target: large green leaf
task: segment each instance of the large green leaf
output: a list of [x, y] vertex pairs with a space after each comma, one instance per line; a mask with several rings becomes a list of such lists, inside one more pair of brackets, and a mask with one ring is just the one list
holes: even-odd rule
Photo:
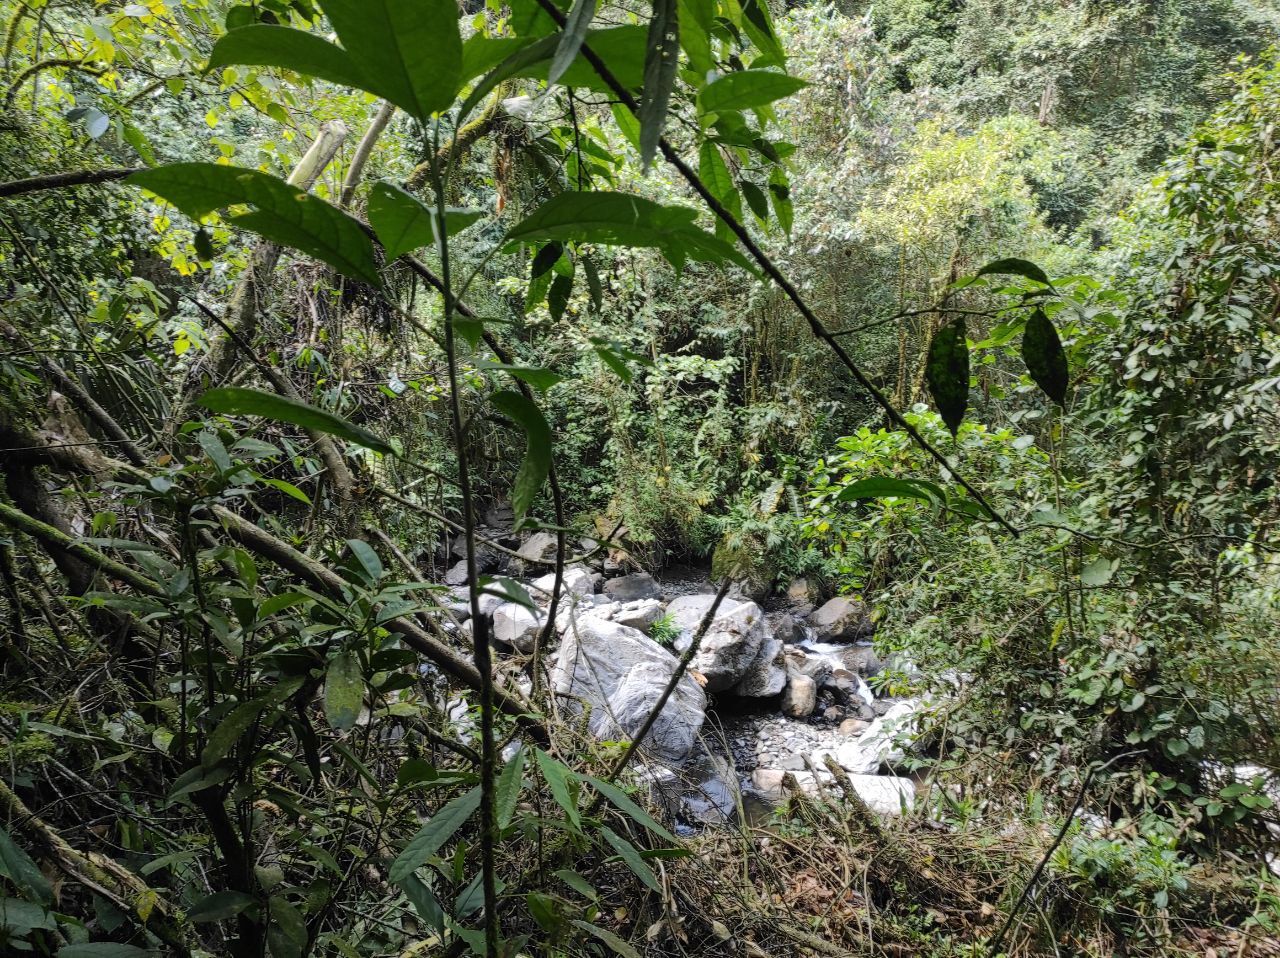
[[449, 108], [462, 81], [462, 45], [458, 24], [459, 11], [455, 0], [323, 0], [323, 9], [349, 56], [366, 80], [365, 87], [423, 121]]
[[25, 851], [14, 843], [8, 832], [0, 827], [0, 875], [8, 879], [18, 888], [46, 904], [52, 900], [52, 886], [36, 864]]
[[53, 930], [56, 926], [56, 922], [52, 914], [42, 905], [24, 900], [7, 897], [0, 897], [0, 928], [6, 929], [17, 937], [22, 937], [35, 929]]
[[586, 781], [619, 809], [639, 824], [668, 841], [675, 842], [678, 840], [671, 833], [631, 799], [621, 788], [609, 782], [589, 776], [582, 776]]
[[201, 765], [206, 769], [211, 768], [227, 755], [239, 740], [258, 719], [263, 712], [278, 707], [301, 687], [303, 678], [295, 676], [283, 680], [268, 692], [249, 701], [236, 705], [211, 733], [200, 757]]
[[204, 897], [191, 908], [187, 915], [188, 920], [194, 923], [208, 922], [225, 920], [233, 917], [256, 903], [255, 899], [246, 893], [228, 890], [214, 893]]
[[945, 493], [932, 484], [911, 480], [888, 477], [870, 477], [855, 481], [844, 487], [836, 497], [841, 501], [853, 501], [877, 498], [913, 498], [932, 504], [945, 498]]
[[575, 830], [581, 830], [580, 814], [578, 810], [576, 796], [573, 786], [573, 774], [568, 768], [546, 752], [539, 749], [535, 751], [539, 769], [551, 792], [554, 799], [564, 812], [568, 820]]
[[331, 727], [343, 732], [355, 726], [364, 698], [364, 678], [358, 656], [351, 652], [343, 651], [330, 661], [326, 671], [324, 694], [324, 706], [326, 717]]
[[699, 150], [699, 177], [713, 195], [738, 221], [742, 221], [742, 195], [737, 188], [719, 147], [711, 140], [704, 140]]
[[577, 57], [596, 10], [597, 0], [574, 0], [573, 6], [566, 20], [550, 65], [547, 79], [549, 84], [554, 84], [559, 80]]
[[638, 116], [640, 127], [639, 139], [642, 168], [647, 169], [657, 152], [678, 70], [679, 55], [678, 0], [652, 0], [652, 15], [649, 25], [642, 94]]
[[623, 958], [640, 958], [639, 952], [631, 945], [606, 929], [583, 920], [575, 919], [571, 923], [576, 927], [588, 933], [608, 946], [610, 950]]
[[691, 67], [699, 77], [705, 77], [715, 69], [715, 62], [711, 47], [711, 36], [714, 28], [717, 9], [716, 0], [678, 0], [678, 14], [680, 26], [680, 41]]
[[1052, 287], [1050, 279], [1040, 267], [1029, 261], [1017, 258], [1006, 258], [991, 262], [983, 267], [974, 275], [978, 276], [989, 275], [1018, 275]]
[[210, 57], [207, 70], [211, 70], [230, 65], [271, 66], [284, 68], [301, 74], [326, 80], [342, 86], [360, 88], [365, 81], [358, 68], [343, 49], [313, 34], [284, 26], [256, 23], [228, 31], [215, 45]]
[[782, 167], [775, 167], [770, 173], [768, 184], [775, 215], [784, 232], [790, 235], [793, 222], [793, 206], [790, 194], [790, 186], [789, 181]]
[[493, 69], [517, 52], [535, 41], [525, 37], [492, 37], [478, 32], [466, 39], [463, 46], [462, 69], [462, 79], [464, 83]]
[[[426, 204], [397, 185], [379, 181], [371, 188], [367, 212], [368, 218], [384, 248], [386, 258], [389, 262], [408, 252], [436, 244], [435, 208]], [[457, 208], [446, 208], [445, 215], [446, 232], [453, 236], [485, 215], [482, 211]]]
[[667, 259], [678, 267], [688, 258], [713, 262], [731, 262], [752, 271], [752, 264], [732, 246], [695, 226], [697, 212], [685, 206], [659, 204], [646, 198], [619, 192], [570, 192], [554, 196], [508, 232], [508, 238], [527, 242], [557, 240], [660, 249]]
[[742, 0], [743, 27], [754, 45], [761, 51], [762, 57], [755, 62], [760, 64], [784, 67], [786, 62], [786, 54], [774, 28], [767, 3], [763, 0]]
[[1065, 407], [1069, 378], [1069, 369], [1066, 354], [1055, 327], [1042, 310], [1037, 308], [1026, 323], [1022, 343], [1022, 356], [1032, 379], [1051, 400], [1060, 406]]
[[610, 829], [602, 826], [600, 832], [606, 841], [643, 883], [655, 891], [662, 891], [652, 871], [633, 845]]
[[393, 861], [389, 873], [391, 880], [398, 883], [415, 871], [448, 842], [453, 835], [471, 816], [479, 805], [481, 794], [479, 786], [452, 800], [437, 812], [408, 843], [400, 855]]
[[491, 396], [491, 403], [520, 427], [526, 437], [526, 453], [512, 488], [511, 501], [517, 527], [521, 525], [527, 516], [533, 501], [546, 479], [550, 469], [552, 437], [550, 427], [537, 405], [518, 392], [503, 390]]
[[647, 198], [620, 192], [580, 192], [568, 191], [551, 198], [508, 232], [508, 239], [575, 241], [634, 247], [661, 247], [669, 242], [670, 233], [693, 225], [697, 215], [693, 209], [681, 206], [665, 206]]
[[231, 222], [275, 242], [303, 252], [329, 264], [341, 273], [376, 286], [380, 283], [372, 242], [359, 223], [341, 210], [271, 175], [254, 170], [208, 163], [180, 163], [139, 171], [126, 181], [150, 191], [197, 220], [216, 210], [239, 205], [251, 205], [255, 210], [232, 217]]
[[269, 908], [271, 919], [267, 934], [271, 958], [301, 958], [307, 943], [307, 928], [305, 918], [299, 908], [281, 895], [275, 895], [270, 899]]
[[702, 113], [709, 114], [763, 107], [775, 101], [791, 95], [807, 85], [805, 81], [785, 74], [767, 70], [746, 70], [726, 74], [711, 82], [698, 93], [697, 102]]
[[224, 387], [205, 391], [196, 403], [214, 412], [228, 414], [253, 415], [281, 422], [287, 422], [309, 430], [333, 435], [390, 456], [394, 451], [390, 445], [374, 434], [334, 414], [302, 402], [275, 394], [241, 387]]
[[506, 763], [498, 779], [496, 789], [496, 816], [498, 827], [503, 830], [511, 823], [523, 784], [523, 772], [526, 754], [523, 746], [517, 746], [516, 751]]
[[[583, 43], [604, 62], [615, 78], [627, 89], [637, 89], [643, 84], [646, 57], [647, 29], [633, 24], [588, 31]], [[558, 82], [567, 87], [579, 87], [602, 93], [612, 93], [611, 89], [581, 53], [566, 69]], [[551, 37], [547, 55], [515, 75], [546, 80], [550, 73], [551, 58], [558, 45], [558, 37]]]
[[926, 379], [936, 407], [944, 422], [954, 436], [963, 420], [967, 409], [970, 368], [965, 326], [962, 319], [943, 325], [935, 334], [929, 348], [926, 364]]

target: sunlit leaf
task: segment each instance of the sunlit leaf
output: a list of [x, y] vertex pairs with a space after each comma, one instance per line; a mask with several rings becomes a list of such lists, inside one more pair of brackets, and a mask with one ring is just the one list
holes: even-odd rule
[[1034, 263], [1023, 259], [1013, 258], [1006, 258], [991, 262], [981, 268], [975, 275], [979, 276], [995, 274], [1000, 275], [1018, 275], [1041, 283], [1052, 288], [1052, 283], [1042, 269]]
[[326, 80], [344, 87], [362, 88], [366, 80], [345, 50], [311, 33], [283, 26], [256, 23], [229, 30], [215, 45], [210, 55], [207, 72], [231, 65], [245, 65], [279, 67], [308, 76]]
[[192, 162], [174, 164], [143, 170], [131, 175], [126, 181], [150, 191], [197, 221], [215, 210], [242, 205], [254, 206], [254, 210], [231, 217], [231, 223], [255, 232], [271, 241], [316, 257], [346, 275], [376, 286], [380, 283], [372, 242], [358, 222], [339, 209], [271, 175], [254, 170], [211, 163]]
[[252, 896], [242, 892], [228, 890], [214, 893], [205, 897], [195, 904], [187, 913], [188, 920], [195, 923], [219, 921], [234, 917], [257, 902]]
[[454, 0], [324, 0], [322, 7], [347, 54], [366, 81], [361, 85], [423, 121], [449, 108], [461, 83], [462, 45], [458, 24], [459, 10]]
[[852, 482], [843, 488], [836, 498], [842, 501], [851, 501], [891, 497], [917, 499], [931, 504], [937, 501], [937, 495], [932, 490], [915, 481], [885, 477], [870, 477]]
[[596, 10], [596, 0], [575, 0], [567, 18], [550, 66], [547, 80], [550, 85], [557, 82], [576, 58]]
[[[437, 244], [434, 207], [428, 205], [398, 186], [384, 181], [374, 184], [370, 192], [367, 211], [368, 218], [384, 248], [386, 259], [391, 261], [408, 252]], [[481, 210], [448, 207], [445, 212], [446, 231], [451, 236], [462, 231], [485, 215]]]
[[726, 74], [710, 83], [699, 92], [697, 99], [699, 109], [705, 114], [716, 114], [732, 111], [762, 107], [793, 94], [808, 85], [803, 80], [770, 70], [746, 70]]

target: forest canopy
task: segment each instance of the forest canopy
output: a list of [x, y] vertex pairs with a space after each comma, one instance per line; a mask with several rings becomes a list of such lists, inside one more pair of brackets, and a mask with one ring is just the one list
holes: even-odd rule
[[149, 0], [2, 0], [0, 165], [0, 952], [66, 958], [384, 956], [1270, 955], [1280, 953], [1280, 567], [1280, 327], [1280, 9], [1266, 0], [850, 0], [826, 5], [743, 0]]

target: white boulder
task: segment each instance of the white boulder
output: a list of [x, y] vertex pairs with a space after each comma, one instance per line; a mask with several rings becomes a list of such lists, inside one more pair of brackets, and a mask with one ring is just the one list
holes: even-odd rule
[[[576, 620], [573, 627], [565, 632], [552, 674], [552, 689], [571, 707], [589, 707], [589, 731], [603, 740], [627, 740], [637, 732], [659, 700], [678, 664], [676, 657], [636, 629], [586, 615]], [[681, 678], [644, 741], [643, 747], [659, 758], [677, 761], [692, 752], [705, 717], [706, 697], [698, 683], [687, 674]]]

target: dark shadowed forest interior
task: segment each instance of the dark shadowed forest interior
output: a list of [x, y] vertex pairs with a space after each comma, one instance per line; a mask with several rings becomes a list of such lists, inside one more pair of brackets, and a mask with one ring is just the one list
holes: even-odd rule
[[1280, 957], [1280, 0], [0, 0], [0, 955], [67, 958], [991, 958]]

